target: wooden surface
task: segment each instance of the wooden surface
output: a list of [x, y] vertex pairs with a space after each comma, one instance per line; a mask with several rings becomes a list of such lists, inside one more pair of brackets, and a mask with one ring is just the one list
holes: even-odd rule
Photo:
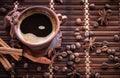
[[[116, 53], [120, 61], [120, 42], [116, 42], [113, 40], [113, 36], [117, 34], [120, 35], [120, 9], [119, 11], [120, 6], [119, 2], [108, 2], [108, 0], [89, 0], [90, 3], [94, 3], [96, 6], [97, 7], [93, 10], [90, 10], [90, 21], [94, 21], [97, 20], [98, 16], [98, 13], [99, 9], [103, 9], [106, 3], [111, 5], [112, 13], [111, 18], [109, 21], [109, 25], [107, 26], [100, 26], [96, 29], [94, 29], [91, 25], [91, 30], [93, 31], [95, 35], [93, 36], [96, 38], [95, 42], [98, 43], [100, 43], [105, 40], [108, 41], [109, 41], [109, 48], [114, 48], [118, 51]], [[62, 0], [64, 1], [62, 5], [58, 4], [55, 5], [55, 9], [56, 13], [60, 13], [68, 16], [68, 19], [66, 23], [61, 26], [61, 28], [60, 28], [63, 34], [62, 48], [63, 48], [67, 45], [77, 42], [73, 34], [74, 34], [74, 29], [76, 28], [80, 28], [81, 31], [80, 31], [83, 36], [84, 31], [82, 29], [83, 25], [78, 26], [75, 23], [76, 18], [81, 18], [83, 21], [84, 17], [84, 5], [80, 4], [80, 0]], [[120, 69], [113, 69], [114, 63], [109, 62], [108, 61], [108, 54], [104, 53], [103, 53], [100, 55], [99, 56], [94, 53], [96, 52], [93, 52], [89, 54], [92, 56], [90, 58], [91, 62], [90, 66], [91, 64], [92, 71], [97, 72], [98, 72], [101, 74], [101, 78], [120, 78]], [[46, 71], [48, 71], [47, 66], [48, 65], [43, 65], [31, 62], [30, 60], [26, 59], [23, 57], [20, 62], [15, 62], [15, 66], [16, 78], [21, 78], [27, 74], [28, 73], [30, 77], [28, 78], [42, 78], [43, 73]], [[50, 7], [49, 6], [49, 0], [23, 0], [23, 2], [20, 2], [20, 7], [28, 7], [37, 5]], [[0, 17], [0, 37], [9, 44], [10, 38], [9, 33], [8, 33], [3, 25], [4, 14], [1, 16]], [[84, 52], [81, 51], [83, 50], [79, 50], [80, 54], [81, 61], [78, 65], [77, 63], [77, 67], [81, 69], [80, 71], [81, 73], [81, 78], [85, 78], [85, 60], [84, 56], [85, 56]], [[10, 73], [5, 71], [5, 70], [0, 63], [0, 78], [10, 78]], [[54, 77], [57, 78], [64, 78], [66, 77], [66, 73], [58, 72], [54, 72]], [[62, 60], [64, 61], [56, 61], [54, 65], [60, 66], [61, 67], [66, 66], [67, 59]], [[104, 62], [108, 62], [108, 63], [109, 64], [109, 68], [106, 70], [102, 70], [101, 68], [101, 64]], [[0, 3], [0, 5], [2, 5], [6, 3], [12, 5], [14, 1], [15, 0], [2, 0]], [[25, 64], [23, 63], [28, 63], [28, 69], [24, 69], [23, 65]], [[36, 69], [39, 66], [43, 67], [42, 68], [42, 70], [38, 72]], [[10, 62], [12, 62], [10, 57], [8, 55], [7, 57], [9, 58]], [[83, 41], [79, 42], [82, 43], [82, 42]]]

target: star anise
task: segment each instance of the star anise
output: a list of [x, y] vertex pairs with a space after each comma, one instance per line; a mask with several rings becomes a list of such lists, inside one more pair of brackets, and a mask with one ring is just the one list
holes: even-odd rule
[[108, 25], [108, 21], [110, 18], [111, 13], [108, 12], [104, 9], [99, 11], [99, 16], [101, 16], [97, 19], [99, 20], [97, 20], [100, 25], [106, 25], [104, 26]]

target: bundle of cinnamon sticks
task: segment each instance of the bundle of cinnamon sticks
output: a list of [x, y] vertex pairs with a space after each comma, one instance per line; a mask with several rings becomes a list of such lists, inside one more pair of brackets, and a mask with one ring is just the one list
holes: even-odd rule
[[11, 55], [14, 59], [18, 61], [19, 59], [20, 61], [20, 56], [22, 56], [22, 51], [23, 53], [22, 49], [18, 49], [12, 48], [0, 38], [0, 61], [3, 66], [6, 70], [7, 71], [11, 70], [12, 68], [12, 66], [8, 60], [5, 56], [5, 54], [7, 54]]

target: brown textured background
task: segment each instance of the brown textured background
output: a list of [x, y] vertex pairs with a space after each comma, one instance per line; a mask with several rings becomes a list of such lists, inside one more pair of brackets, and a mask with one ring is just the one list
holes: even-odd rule
[[[120, 12], [119, 8], [120, 8], [119, 2], [108, 2], [108, 0], [89, 0], [90, 3], [95, 3], [96, 7], [95, 10], [90, 10], [90, 21], [94, 21], [97, 20], [98, 16], [98, 13], [99, 9], [103, 9], [105, 4], [107, 3], [111, 5], [112, 13], [112, 15], [108, 26], [99, 26], [98, 30], [91, 27], [91, 29], [95, 34], [96, 39], [95, 41], [96, 43], [100, 43], [104, 40], [110, 41], [109, 42], [109, 48], [114, 48], [118, 51], [116, 53], [119, 57], [120, 59], [120, 42], [114, 42], [113, 37], [113, 35], [118, 34], [120, 34]], [[83, 34], [82, 27], [84, 25], [77, 26], [75, 23], [76, 18], [80, 17], [83, 21], [84, 17], [84, 5], [80, 4], [80, 0], [62, 0], [64, 1], [62, 5], [58, 4], [55, 5], [55, 9], [56, 13], [60, 13], [68, 16], [68, 19], [66, 23], [61, 26], [61, 28], [63, 35], [63, 40], [62, 45], [63, 49], [67, 44], [72, 44], [76, 42], [77, 42], [73, 36], [74, 30], [76, 27], [80, 28], [82, 34]], [[92, 71], [98, 72], [101, 74], [101, 78], [120, 78], [120, 69], [113, 69], [113, 65], [115, 64], [109, 62], [108, 61], [108, 55], [103, 53], [101, 55], [97, 56], [94, 51], [93, 53], [90, 53], [91, 57], [91, 59], [90, 57], [91, 63]], [[30, 77], [28, 78], [32, 78], [34, 75], [34, 78], [42, 78], [43, 73], [49, 69], [45, 68], [47, 67], [47, 65], [43, 65], [31, 62], [28, 59], [22, 58], [22, 60], [18, 62], [15, 62], [15, 66], [16, 78], [21, 78], [28, 73]], [[20, 2], [20, 7], [26, 6], [26, 7], [38, 5], [43, 6], [45, 6], [49, 7], [49, 1], [51, 0], [22, 0], [22, 2]], [[3, 24], [4, 15], [1, 15], [0, 18], [0, 37], [9, 44], [10, 39], [9, 34], [6, 30]], [[80, 50], [81, 58], [81, 62], [78, 64], [77, 65], [78, 68], [81, 68], [81, 77], [84, 78], [85, 78], [85, 67], [84, 60], [85, 62], [84, 54], [85, 53]], [[0, 63], [0, 78], [10, 78], [10, 76], [9, 72], [8, 71], [7, 73]], [[57, 72], [59, 73], [54, 72], [54, 74], [55, 78], [64, 78], [66, 77], [65, 73]], [[100, 67], [103, 62], [108, 62], [108, 65], [109, 63], [109, 69], [105, 70], [102, 70]], [[15, 0], [2, 0], [0, 3], [1, 6], [6, 3], [12, 5], [14, 1]], [[61, 67], [66, 65], [66, 59], [63, 60], [65, 61], [56, 61], [55, 64]], [[24, 69], [23, 66], [24, 62], [25, 64], [27, 61], [29, 69]], [[36, 71], [36, 68], [41, 65], [42, 69], [40, 72]], [[7, 56], [10, 60], [10, 62], [12, 62], [10, 57], [8, 56]]]

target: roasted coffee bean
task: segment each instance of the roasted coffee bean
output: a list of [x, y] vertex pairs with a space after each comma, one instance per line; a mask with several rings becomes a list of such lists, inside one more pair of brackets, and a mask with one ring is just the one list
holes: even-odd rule
[[67, 64], [69, 66], [73, 66], [74, 64], [74, 62], [72, 61], [68, 61]]
[[102, 46], [106, 46], [110, 43], [107, 41], [103, 41], [102, 44]]
[[76, 35], [76, 39], [80, 41], [81, 39], [82, 41], [82, 36], [80, 35]]
[[109, 9], [108, 8], [107, 13], [112, 13], [112, 11], [113, 10]]
[[45, 72], [43, 75], [45, 78], [49, 78], [50, 73], [49, 72]]
[[74, 60], [75, 59], [75, 55], [74, 54], [70, 54], [72, 55], [69, 55], [69, 60]]
[[109, 4], [105, 4], [105, 9], [108, 10], [106, 9], [111, 9], [111, 6]]
[[95, 72], [91, 72], [90, 77], [91, 78], [95, 78]]
[[75, 50], [76, 48], [75, 44], [72, 44], [71, 46], [71, 50]]
[[92, 25], [94, 28], [98, 28], [99, 26], [98, 22], [94, 21], [93, 23], [92, 21]]
[[89, 36], [93, 36], [94, 34], [94, 32], [93, 31], [89, 31]]
[[85, 32], [85, 37], [89, 37], [90, 35], [90, 33], [89, 32]]
[[2, 7], [0, 9], [0, 13], [6, 13], [7, 11], [7, 9]]
[[66, 49], [69, 50], [70, 50], [70, 45], [66, 45]]
[[56, 2], [54, 3], [63, 4], [63, 0], [53, 0]]
[[62, 61], [63, 59], [64, 58], [60, 55], [57, 57], [59, 61]]
[[114, 63], [114, 68], [117, 69], [119, 69], [120, 67], [120, 63], [116, 63], [115, 65]]
[[110, 49], [108, 49], [107, 52], [110, 56], [112, 54], [112, 50]]
[[89, 38], [85, 38], [84, 41], [84, 43], [89, 43], [90, 39], [89, 41]]
[[95, 73], [95, 78], [100, 78], [100, 76], [101, 78], [100, 73]]
[[111, 49], [111, 54], [114, 55], [116, 54], [116, 50], [115, 49]]
[[24, 63], [24, 68], [28, 68], [28, 63]]
[[98, 54], [100, 54], [102, 52], [101, 49], [97, 49], [96, 52]]
[[37, 69], [38, 72], [41, 71], [42, 67], [41, 69], [41, 66], [38, 66]]
[[54, 71], [58, 72], [60, 69], [60, 67], [59, 66], [55, 66], [53, 67]]
[[76, 52], [74, 53], [75, 57], [79, 57], [80, 55], [80, 53]]
[[69, 55], [73, 53], [73, 52], [69, 50], [68, 49], [67, 54], [69, 54]]
[[116, 55], [114, 58], [114, 62], [118, 62], [119, 60], [119, 59]]
[[108, 57], [110, 61], [114, 61], [114, 56], [113, 55], [109, 55], [109, 57]]
[[102, 69], [108, 69], [108, 64], [105, 62], [103, 62], [101, 66]]
[[62, 57], [66, 57], [67, 56], [67, 52], [62, 52], [61, 55]]
[[75, 73], [74, 78], [81, 78], [81, 74], [79, 73]]
[[93, 3], [89, 5], [90, 10], [96, 9], [95, 8], [95, 4]]
[[73, 31], [78, 32], [81, 30], [79, 28], [74, 28], [76, 29]]
[[77, 49], [80, 49], [81, 45], [79, 42], [76, 42], [75, 44]]
[[74, 35], [75, 37], [81, 34], [79, 33], [81, 32], [75, 32]]
[[61, 71], [64, 72], [65, 72], [69, 69], [66, 67], [67, 66], [63, 67]]
[[106, 52], [107, 52], [108, 48], [107, 46], [102, 46], [101, 51]]
[[78, 57], [76, 57], [74, 61], [76, 62], [74, 63], [79, 63], [80, 62], [80, 58]]
[[119, 41], [120, 39], [118, 35], [114, 35], [114, 41]]
[[75, 22], [78, 26], [79, 25], [82, 23], [82, 20], [79, 18], [77, 18]]

